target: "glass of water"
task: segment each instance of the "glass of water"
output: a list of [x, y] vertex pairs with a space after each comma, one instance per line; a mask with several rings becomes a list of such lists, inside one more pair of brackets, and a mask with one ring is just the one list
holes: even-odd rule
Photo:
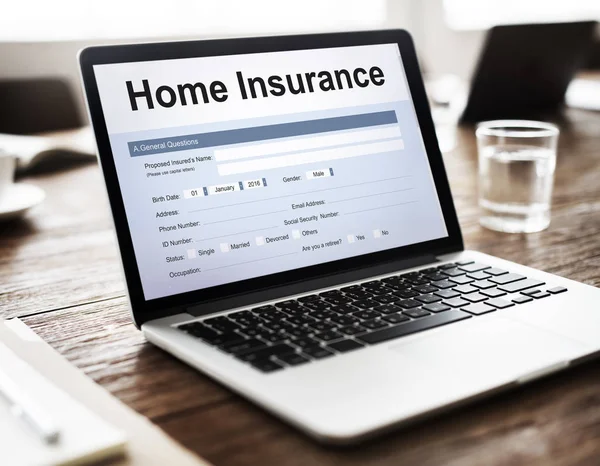
[[514, 233], [524, 233], [541, 231], [549, 226], [551, 198], [556, 161], [556, 150], [559, 131], [555, 125], [542, 122], [519, 120], [498, 120], [480, 123], [476, 130], [479, 164], [479, 204], [481, 211], [480, 222], [482, 226], [498, 231]]

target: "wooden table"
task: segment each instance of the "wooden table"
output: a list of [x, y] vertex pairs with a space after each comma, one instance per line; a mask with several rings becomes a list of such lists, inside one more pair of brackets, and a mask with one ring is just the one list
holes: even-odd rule
[[[285, 424], [148, 343], [130, 322], [104, 188], [99, 169], [93, 164], [29, 178], [28, 182], [41, 186], [49, 194], [45, 203], [24, 220], [0, 226], [0, 317], [20, 317], [71, 362], [134, 409], [148, 417], [176, 439], [216, 465], [407, 465], [600, 464], [600, 362], [596, 361], [397, 432], [355, 448], [324, 448]], [[600, 285], [600, 114], [571, 111], [563, 124], [553, 200], [552, 224], [547, 231], [526, 235], [505, 235], [480, 228], [476, 200], [476, 155], [472, 128], [460, 129], [458, 148], [445, 157], [466, 246], [596, 286]]]

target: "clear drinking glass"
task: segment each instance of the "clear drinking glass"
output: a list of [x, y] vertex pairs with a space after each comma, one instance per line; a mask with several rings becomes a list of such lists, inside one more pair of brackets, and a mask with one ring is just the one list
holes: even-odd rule
[[542, 122], [519, 120], [499, 120], [480, 123], [476, 130], [479, 164], [479, 205], [481, 210], [480, 225], [494, 230], [513, 233], [536, 232], [546, 229], [550, 222], [550, 207], [556, 159], [556, 150], [559, 131], [555, 125]]

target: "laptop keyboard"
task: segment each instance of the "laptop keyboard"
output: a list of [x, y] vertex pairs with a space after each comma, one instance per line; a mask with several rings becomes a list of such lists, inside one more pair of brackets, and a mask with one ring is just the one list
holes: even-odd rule
[[272, 372], [345, 353], [419, 332], [568, 291], [564, 287], [547, 285], [542, 281], [472, 261], [461, 261], [406, 273], [279, 302], [180, 325], [179, 329], [223, 351], [265, 373]]

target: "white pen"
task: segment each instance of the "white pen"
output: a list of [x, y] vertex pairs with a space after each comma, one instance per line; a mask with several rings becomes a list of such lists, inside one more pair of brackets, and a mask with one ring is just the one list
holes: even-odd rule
[[54, 444], [58, 442], [60, 438], [60, 431], [46, 410], [39, 406], [20, 391], [18, 386], [5, 373], [0, 370], [0, 398], [4, 398], [9, 405], [9, 409], [12, 414], [26, 423], [32, 431], [36, 433], [46, 444]]

